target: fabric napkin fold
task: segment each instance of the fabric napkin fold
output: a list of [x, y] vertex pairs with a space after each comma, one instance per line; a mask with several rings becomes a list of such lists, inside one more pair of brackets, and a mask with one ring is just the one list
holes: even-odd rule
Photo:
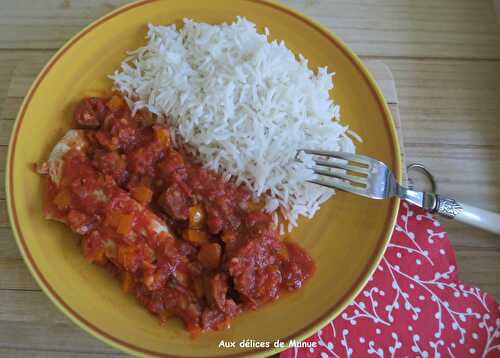
[[438, 221], [431, 215], [416, 207], [403, 202], [400, 207], [397, 223], [389, 245], [380, 264], [366, 286], [342, 314], [306, 341], [316, 343], [316, 347], [304, 348], [291, 348], [281, 353], [280, 358], [299, 357], [500, 357], [500, 307], [493, 298], [478, 288], [461, 282], [458, 277], [458, 269], [455, 254], [446, 233]]

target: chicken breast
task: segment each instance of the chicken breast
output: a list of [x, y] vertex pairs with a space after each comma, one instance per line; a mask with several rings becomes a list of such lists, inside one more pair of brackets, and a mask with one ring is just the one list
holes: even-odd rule
[[[45, 166], [48, 170], [48, 175], [50, 179], [57, 191], [62, 191], [67, 190], [71, 192], [72, 199], [69, 210], [92, 211], [92, 208], [83, 208], [74, 201], [78, 199], [78, 194], [82, 196], [82, 200], [85, 200], [86, 206], [94, 206], [95, 212], [110, 210], [109, 206], [119, 197], [120, 202], [137, 215], [136, 219], [142, 223], [141, 228], [136, 232], [131, 232], [131, 236], [144, 235], [165, 235], [172, 236], [171, 231], [164, 221], [143, 205], [131, 197], [129, 193], [118, 186], [113, 179], [107, 178], [107, 181], [100, 180], [101, 174], [93, 169], [89, 159], [85, 153], [85, 150], [88, 144], [85, 134], [85, 130], [77, 129], [70, 129], [54, 147], [50, 154]], [[79, 178], [69, 178], [72, 183], [71, 190], [64, 188], [61, 183], [65, 173], [64, 169], [66, 164], [67, 156], [70, 151], [84, 153], [81, 165], [85, 167], [91, 174], [82, 180], [81, 184], [75, 185], [74, 181]], [[53, 219], [64, 222], [68, 224], [67, 220], [62, 219], [60, 211], [56, 213], [48, 209], [45, 216], [49, 219]], [[81, 234], [85, 233], [90, 226], [83, 220], [80, 228], [70, 225], [73, 230]], [[78, 186], [77, 193], [74, 192]], [[65, 175], [71, 176], [71, 173]]]
[[47, 161], [48, 167], [48, 173], [53, 183], [59, 185], [61, 179], [63, 174], [64, 160], [65, 154], [71, 149], [75, 149], [82, 152], [87, 146], [87, 142], [84, 134], [84, 130], [69, 129], [60, 141], [56, 144], [51, 152]]

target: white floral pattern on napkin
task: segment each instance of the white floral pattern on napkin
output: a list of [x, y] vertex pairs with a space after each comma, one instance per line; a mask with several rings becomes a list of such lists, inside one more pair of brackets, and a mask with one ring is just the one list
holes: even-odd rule
[[358, 296], [341, 315], [306, 341], [317, 342], [317, 348], [291, 348], [281, 354], [281, 358], [300, 357], [500, 357], [500, 307], [492, 297], [477, 288], [459, 281], [455, 255], [447, 235], [437, 220], [417, 207], [402, 203], [397, 224], [388, 248], [379, 266], [367, 285]]

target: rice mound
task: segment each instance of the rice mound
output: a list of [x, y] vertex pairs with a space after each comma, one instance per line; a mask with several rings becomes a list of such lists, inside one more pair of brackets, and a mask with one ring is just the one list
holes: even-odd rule
[[325, 68], [319, 68], [314, 72], [308, 68], [308, 61], [301, 55], [297, 57], [281, 42], [269, 40], [269, 31], [265, 28], [265, 34], [259, 34], [254, 24], [243, 18], [238, 18], [232, 24], [212, 25], [185, 19], [183, 27], [149, 25], [147, 45], [129, 53], [128, 57], [111, 77], [115, 89], [122, 92], [133, 111], [146, 108], [171, 124], [175, 135], [187, 143], [204, 166], [220, 173], [228, 180], [232, 179], [248, 188], [256, 199], [265, 193], [267, 212], [279, 210], [289, 222], [288, 230], [295, 226], [300, 215], [311, 218], [323, 203], [334, 194], [334, 190], [305, 182], [316, 177], [312, 170], [312, 158], [306, 155], [301, 155], [301, 162], [296, 160], [296, 149], [303, 148], [355, 152], [355, 147], [348, 134], [348, 127], [340, 124], [340, 107], [331, 100], [329, 92], [333, 87], [333, 74]]

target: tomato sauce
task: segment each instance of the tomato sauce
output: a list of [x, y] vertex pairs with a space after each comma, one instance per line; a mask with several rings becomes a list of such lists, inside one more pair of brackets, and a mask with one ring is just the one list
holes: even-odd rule
[[47, 189], [46, 216], [63, 222], [83, 237], [81, 243], [84, 256], [91, 262], [107, 267], [121, 280], [123, 289], [131, 293], [151, 312], [165, 322], [172, 315], [181, 318], [187, 329], [194, 335], [202, 331], [228, 328], [232, 318], [244, 311], [278, 299], [281, 293], [300, 289], [315, 270], [313, 259], [297, 245], [281, 239], [272, 217], [252, 201], [250, 191], [224, 180], [221, 176], [200, 166], [187, 151], [172, 147], [169, 127], [164, 124], [155, 124], [155, 117], [147, 111], [140, 111], [133, 115], [121, 97], [114, 94], [111, 98], [84, 98], [74, 112], [74, 123], [82, 130], [87, 144], [84, 150], [72, 149], [65, 154], [62, 180], [56, 184], [47, 176]]

